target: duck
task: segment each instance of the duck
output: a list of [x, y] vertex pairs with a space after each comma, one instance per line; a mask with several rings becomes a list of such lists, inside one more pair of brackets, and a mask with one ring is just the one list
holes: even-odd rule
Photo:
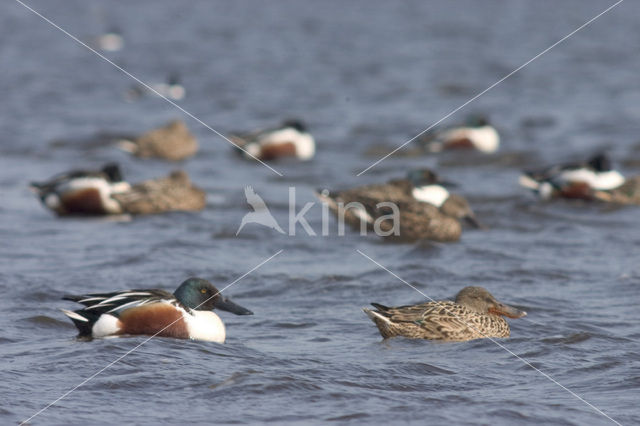
[[137, 137], [129, 139], [119, 139], [118, 146], [123, 150], [141, 158], [158, 158], [173, 161], [180, 161], [192, 156], [198, 151], [198, 144], [197, 140], [182, 120], [172, 120], [163, 126], [150, 130]]
[[340, 217], [342, 213], [346, 221], [354, 227], [366, 225], [370, 227], [383, 216], [389, 216], [382, 223], [389, 230], [392, 223], [393, 207], [388, 204], [391, 203], [397, 207], [399, 215], [399, 227], [390, 238], [411, 241], [423, 239], [445, 242], [459, 240], [462, 230], [459, 220], [464, 220], [475, 227], [484, 229], [464, 197], [454, 194], [450, 194], [447, 188], [456, 185], [440, 178], [433, 170], [425, 169], [410, 170], [405, 178], [391, 180], [384, 184], [374, 184], [336, 192], [318, 190], [315, 195]]
[[39, 197], [43, 205], [50, 209], [60, 216], [77, 214], [88, 215], [121, 214], [123, 210], [121, 205], [113, 199], [113, 195], [131, 190], [131, 185], [124, 180], [119, 166], [115, 163], [108, 163], [99, 170], [74, 170], [59, 174], [44, 182], [30, 182], [30, 187]]
[[124, 45], [124, 39], [120, 30], [116, 27], [112, 27], [112, 28], [96, 37], [93, 41], [93, 46], [103, 51], [108, 52], [116, 52], [122, 49]]
[[234, 133], [230, 134], [230, 139], [236, 146], [236, 151], [242, 156], [249, 159], [254, 158], [264, 161], [269, 161], [285, 157], [292, 157], [304, 161], [310, 160], [315, 154], [315, 141], [312, 135], [308, 131], [306, 125], [300, 120], [295, 119], [284, 121], [282, 124], [276, 127], [243, 133]]
[[166, 82], [160, 83], [152, 83], [148, 85], [152, 90], [142, 85], [136, 85], [132, 87], [125, 92], [125, 99], [130, 102], [135, 101], [142, 97], [147, 93], [158, 94], [168, 99], [175, 101], [179, 101], [184, 99], [186, 95], [186, 90], [182, 84], [180, 76], [176, 72], [168, 75]]
[[504, 317], [513, 318], [520, 318], [525, 316], [526, 312], [497, 301], [484, 287], [470, 286], [460, 290], [453, 301], [436, 301], [419, 304], [394, 307], [389, 307], [376, 303], [371, 303], [375, 309], [363, 308], [364, 312], [377, 326], [383, 338], [401, 336], [409, 338], [448, 341], [465, 341], [483, 338], [505, 338], [510, 336], [510, 327]]
[[611, 160], [605, 153], [599, 153], [589, 158], [586, 162], [561, 164], [545, 168], [540, 170], [526, 171], [519, 177], [519, 184], [524, 187], [530, 189], [542, 199], [547, 200], [554, 198], [564, 198], [590, 200], [594, 199], [594, 191], [610, 191], [620, 187], [625, 183], [625, 177], [618, 171], [613, 168]]
[[203, 278], [191, 277], [182, 282], [173, 294], [161, 289], [137, 289], [103, 293], [97, 293], [78, 295], [65, 295], [63, 299], [83, 304], [84, 308], [74, 311], [63, 309], [62, 311], [77, 327], [80, 338], [98, 338], [127, 335], [144, 335], [196, 340], [220, 343], [225, 343], [226, 331], [224, 323], [213, 310], [217, 309], [226, 311], [239, 315], [253, 315], [251, 311], [222, 296], [213, 284]]
[[500, 143], [500, 137], [498, 131], [489, 122], [487, 118], [481, 115], [471, 115], [466, 120], [465, 124], [439, 129], [435, 129], [420, 136], [416, 141], [428, 152], [437, 153], [445, 150], [458, 149], [473, 149], [486, 154], [490, 154], [496, 152]]
[[57, 175], [48, 181], [40, 183], [31, 183], [31, 188], [36, 192], [44, 206], [50, 209], [60, 216], [77, 215], [136, 215], [153, 214], [174, 211], [200, 211], [206, 206], [206, 192], [192, 184], [187, 172], [177, 170], [165, 177], [147, 180], [133, 185], [123, 180], [119, 166], [114, 163], [108, 163], [99, 171], [73, 171]]
[[123, 212], [132, 215], [143, 215], [163, 213], [173, 211], [181, 211], [190, 212], [203, 210], [206, 205], [206, 192], [192, 183], [187, 173], [177, 169], [165, 177], [148, 180], [135, 184], [127, 191], [111, 195], [121, 205]]

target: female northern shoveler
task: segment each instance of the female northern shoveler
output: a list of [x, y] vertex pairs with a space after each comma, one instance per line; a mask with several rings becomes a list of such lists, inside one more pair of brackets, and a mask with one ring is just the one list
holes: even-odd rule
[[169, 176], [161, 178], [144, 181], [134, 185], [128, 191], [111, 195], [121, 206], [124, 212], [135, 215], [161, 213], [171, 211], [200, 211], [206, 206], [206, 194], [203, 190], [192, 184], [186, 172], [182, 171], [174, 171]]
[[[393, 213], [389, 206], [379, 207], [377, 204], [386, 202], [396, 204], [400, 214], [400, 237], [405, 240], [428, 239], [438, 241], [454, 241], [459, 240], [462, 230], [458, 219], [464, 219], [477, 227], [482, 227], [466, 200], [461, 196], [450, 194], [446, 187], [453, 184], [441, 180], [433, 171], [426, 169], [410, 171], [406, 179], [394, 179], [385, 184], [375, 184], [332, 193], [326, 191], [318, 192], [317, 196], [337, 214], [344, 214], [345, 219], [353, 226], [360, 226], [362, 221], [370, 225], [382, 216], [388, 216]], [[386, 227], [390, 226], [389, 221], [385, 221]]]
[[371, 303], [376, 309], [363, 308], [364, 311], [377, 326], [381, 334], [385, 338], [400, 336], [415, 338], [450, 341], [465, 341], [479, 338], [496, 337], [509, 337], [510, 333], [509, 325], [503, 317], [518, 318], [525, 316], [525, 312], [499, 302], [485, 289], [481, 287], [466, 287], [457, 294], [455, 301], [442, 301], [396, 307], [388, 307], [375, 303]]
[[307, 131], [306, 127], [300, 120], [289, 120], [284, 122], [281, 126], [275, 128], [265, 129], [247, 133], [241, 133], [230, 135], [230, 139], [236, 144], [239, 149], [237, 151], [246, 158], [252, 158], [251, 156], [263, 161], [273, 160], [282, 157], [295, 157], [301, 160], [309, 160], [315, 155], [315, 141], [311, 134]]
[[224, 323], [212, 310], [216, 308], [231, 312], [237, 315], [252, 315], [252, 312], [223, 297], [217, 289], [208, 281], [198, 278], [189, 278], [181, 284], [173, 294], [158, 289], [130, 290], [115, 292], [65, 296], [63, 300], [69, 300], [83, 304], [85, 308], [74, 311], [62, 310], [70, 318], [79, 330], [79, 337], [91, 337], [96, 338], [121, 335], [147, 335], [208, 341], [224, 343], [226, 335]]
[[122, 149], [135, 155], [142, 158], [159, 158], [174, 161], [179, 161], [194, 155], [198, 149], [198, 144], [196, 139], [189, 130], [184, 122], [180, 120], [174, 120], [163, 126], [149, 131], [132, 140], [122, 139], [118, 141], [118, 146]]
[[29, 184], [36, 192], [44, 205], [60, 215], [73, 214], [97, 215], [108, 214], [118, 214], [123, 213], [122, 206], [111, 197], [116, 194], [131, 190], [130, 184], [124, 181], [118, 165], [111, 162], [98, 171], [77, 170], [60, 174], [45, 182], [36, 182]]
[[469, 116], [465, 125], [457, 126], [441, 129], [436, 129], [419, 137], [417, 141], [429, 152], [440, 152], [444, 150], [455, 149], [475, 149], [484, 153], [493, 153], [498, 149], [500, 140], [499, 134], [495, 128], [489, 124], [488, 120], [481, 116]]
[[145, 181], [132, 186], [123, 180], [118, 165], [108, 164], [100, 171], [75, 171], [59, 175], [47, 182], [30, 184], [38, 193], [44, 205], [60, 215], [152, 214], [173, 211], [195, 211], [204, 209], [206, 193], [192, 184], [187, 174], [181, 171], [173, 172], [167, 177]]
[[605, 154], [601, 153], [594, 156], [584, 163], [573, 163], [553, 166], [542, 170], [524, 172], [518, 180], [521, 186], [531, 189], [543, 199], [550, 199], [556, 197], [590, 200], [594, 198], [594, 191], [609, 191], [620, 187], [625, 181], [624, 175], [613, 169], [610, 159]]

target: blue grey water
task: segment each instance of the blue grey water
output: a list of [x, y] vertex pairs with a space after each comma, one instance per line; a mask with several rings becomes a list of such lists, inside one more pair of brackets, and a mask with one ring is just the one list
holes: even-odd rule
[[[209, 423], [232, 424], [372, 423], [459, 424], [591, 424], [640, 424], [639, 208], [609, 208], [578, 203], [539, 203], [516, 184], [520, 168], [580, 158], [605, 148], [625, 174], [639, 173], [640, 106], [638, 2], [624, 2], [445, 121], [461, 121], [468, 112], [481, 111], [492, 117], [504, 139], [497, 155], [393, 156], [359, 177], [355, 175], [381, 156], [374, 148], [401, 144], [608, 7], [614, 1], [296, 2], [149, 1], [123, 2], [28, 0], [28, 4], [83, 41], [115, 25], [125, 35], [124, 49], [106, 56], [144, 81], [162, 82], [170, 72], [180, 72], [188, 96], [179, 104], [220, 132], [260, 127], [291, 116], [306, 119], [318, 142], [318, 154], [311, 163], [274, 162], [282, 177], [260, 165], [235, 158], [229, 144], [155, 95], [128, 103], [122, 94], [135, 82], [13, 0], [0, 4], [0, 189], [0, 289], [0, 423], [14, 424], [31, 416], [144, 341], [142, 337], [77, 342], [75, 328], [59, 310], [75, 306], [59, 299], [66, 293], [96, 292], [139, 287], [175, 288], [185, 277], [197, 274], [223, 288], [277, 252], [284, 252], [224, 291], [256, 314], [245, 318], [222, 313], [229, 334], [225, 345], [153, 338], [33, 419], [31, 424]], [[458, 244], [390, 244], [349, 231], [341, 238], [331, 217], [328, 236], [309, 236], [299, 224], [293, 237], [251, 224], [234, 236], [246, 207], [242, 188], [249, 184], [263, 197], [282, 226], [287, 228], [289, 187], [295, 186], [297, 209], [314, 200], [313, 188], [338, 188], [383, 181], [419, 166], [433, 167], [460, 185], [489, 231], [466, 230]], [[27, 183], [75, 167], [96, 167], [107, 161], [119, 161], [130, 182], [167, 174], [172, 168], [183, 167], [208, 194], [207, 209], [196, 214], [174, 213], [125, 221], [56, 218], [28, 191]], [[383, 341], [361, 308], [371, 302], [402, 304], [425, 301], [423, 296], [355, 251], [363, 252], [432, 298], [449, 298], [465, 285], [484, 285], [498, 298], [528, 311], [528, 317], [512, 321], [511, 339], [448, 344], [398, 339]], [[141, 132], [177, 116], [185, 119], [202, 144], [198, 156], [180, 164], [135, 159], [95, 138], [101, 132]], [[305, 216], [316, 233], [322, 232], [322, 211], [316, 203]]]

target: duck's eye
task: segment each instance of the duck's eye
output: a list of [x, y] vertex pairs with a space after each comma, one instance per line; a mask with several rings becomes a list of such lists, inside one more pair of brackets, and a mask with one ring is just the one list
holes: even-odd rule
[[207, 291], [204, 287], [202, 290], [201, 288], [201, 293], [204, 294], [206, 294]]

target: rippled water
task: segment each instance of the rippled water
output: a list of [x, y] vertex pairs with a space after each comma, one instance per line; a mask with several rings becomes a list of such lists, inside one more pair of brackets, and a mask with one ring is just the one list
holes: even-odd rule
[[[637, 3], [625, 2], [452, 117], [460, 121], [469, 110], [489, 113], [504, 136], [499, 155], [393, 156], [358, 178], [356, 174], [380, 157], [366, 154], [374, 147], [399, 145], [609, 6], [605, 1], [365, 2], [270, 2], [269, 7], [255, 3], [142, 1], [109, 5], [102, 2], [37, 0], [28, 4], [84, 40], [115, 24], [125, 33], [125, 49], [108, 57], [145, 81], [161, 82], [169, 72], [180, 71], [188, 94], [181, 106], [222, 132], [251, 128], [296, 115], [307, 120], [319, 143], [318, 156], [309, 164], [275, 163], [282, 176], [232, 156], [228, 144], [194, 121], [187, 122], [202, 143], [199, 156], [180, 165], [134, 159], [94, 139], [99, 132], [139, 132], [182, 114], [156, 96], [129, 103], [122, 97], [133, 81], [12, 0], [0, 4], [1, 63], [0, 146], [1, 221], [0, 420], [5, 425], [26, 419], [145, 340], [141, 337], [77, 342], [75, 328], [58, 309], [74, 306], [59, 299], [63, 294], [140, 287], [175, 288], [186, 276], [199, 275], [223, 287], [283, 248], [284, 252], [227, 290], [236, 301], [256, 312], [251, 318], [222, 314], [229, 335], [226, 345], [154, 338], [33, 419], [33, 424], [128, 423], [367, 423], [402, 422], [438, 424], [606, 424], [612, 422], [576, 395], [625, 425], [640, 422], [637, 403], [640, 386], [638, 208], [617, 209], [574, 203], [539, 204], [516, 184], [520, 168], [580, 157], [606, 146], [626, 174], [637, 173], [640, 106]], [[300, 226], [293, 238], [253, 225], [234, 235], [246, 209], [242, 188], [250, 183], [267, 202], [283, 227], [288, 221], [288, 188], [295, 185], [298, 208], [313, 200], [314, 187], [338, 188], [387, 180], [420, 165], [433, 167], [459, 184], [490, 231], [466, 231], [460, 243], [396, 245], [351, 233], [339, 238], [334, 219], [328, 237], [309, 237]], [[208, 206], [202, 213], [142, 217], [128, 222], [100, 219], [57, 219], [42, 208], [27, 188], [27, 183], [76, 166], [93, 167], [110, 160], [120, 161], [129, 180], [136, 182], [183, 166], [208, 193]], [[466, 284], [484, 285], [498, 298], [528, 311], [528, 317], [511, 321], [513, 337], [495, 344], [486, 340], [452, 344], [394, 339], [384, 342], [360, 308], [371, 302], [400, 304], [424, 301], [421, 295], [356, 252], [357, 248], [433, 298], [451, 297]], [[322, 212], [317, 203], [306, 216], [319, 234]]]

